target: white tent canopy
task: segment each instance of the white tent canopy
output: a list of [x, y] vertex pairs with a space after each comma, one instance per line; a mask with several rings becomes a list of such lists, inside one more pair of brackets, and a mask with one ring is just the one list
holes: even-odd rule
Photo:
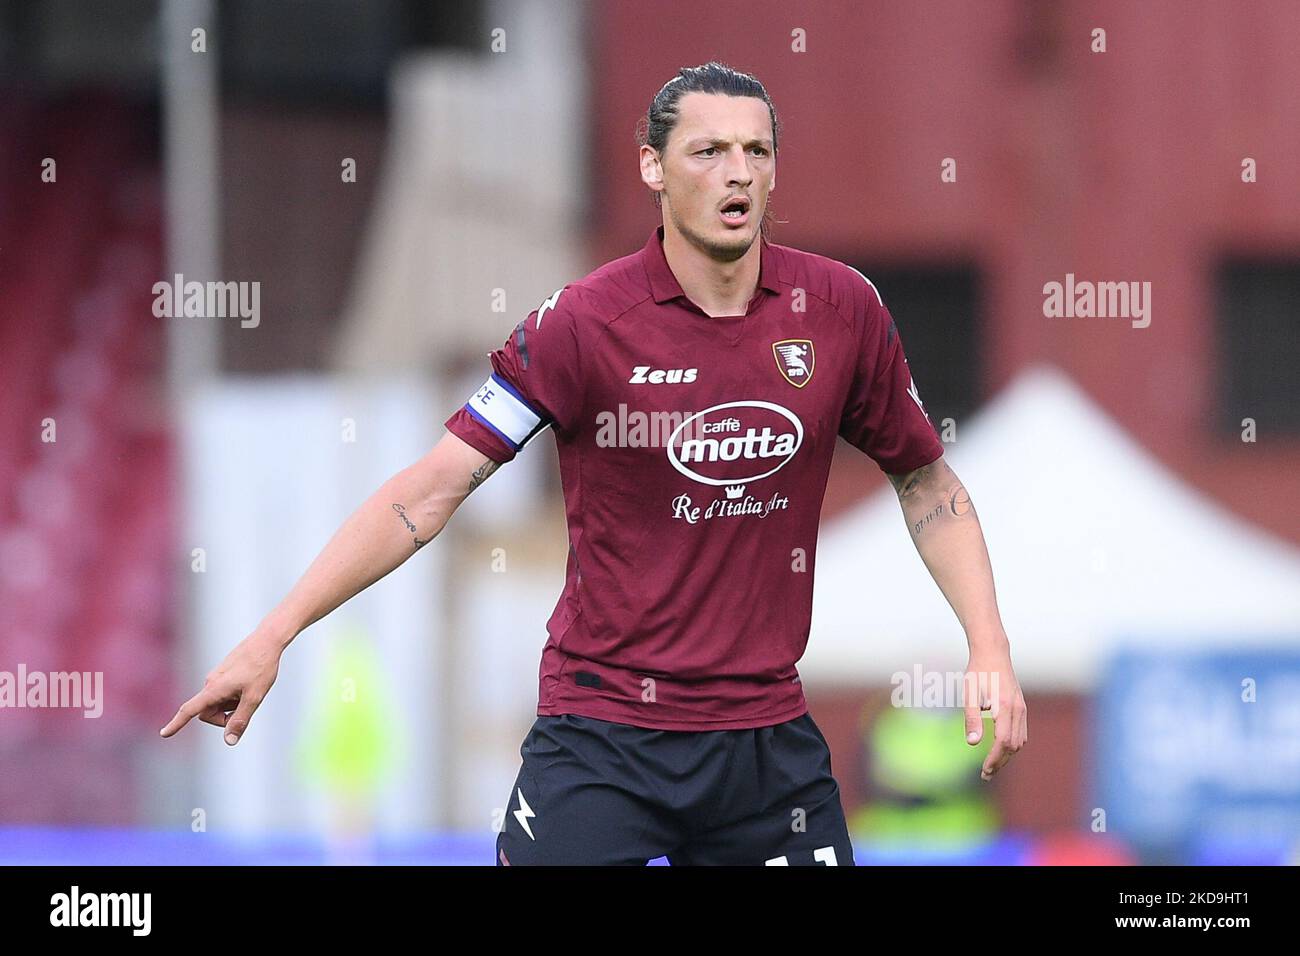
[[[1026, 372], [961, 429], [945, 456], [972, 495], [989, 546], [1000, 605], [1019, 679], [1080, 690], [1092, 686], [1106, 657], [1119, 646], [1158, 647], [1258, 646], [1300, 642], [1300, 549], [1238, 518], [1167, 471], [1062, 372], [1044, 366]], [[824, 527], [819, 543], [812, 635], [800, 669], [805, 678], [835, 681], [883, 681], [918, 664], [940, 670], [960, 670], [966, 663], [966, 643], [959, 623], [911, 544], [894, 491], [886, 488]]]

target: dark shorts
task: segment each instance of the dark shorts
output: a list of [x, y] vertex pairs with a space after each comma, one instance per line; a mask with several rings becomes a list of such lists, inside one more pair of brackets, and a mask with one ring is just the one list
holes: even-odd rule
[[664, 855], [672, 865], [854, 865], [852, 850], [826, 741], [808, 713], [783, 723], [758, 729], [690, 732], [655, 730], [574, 715], [538, 716], [521, 748], [522, 766], [511, 791], [497, 845], [497, 865], [642, 865]]

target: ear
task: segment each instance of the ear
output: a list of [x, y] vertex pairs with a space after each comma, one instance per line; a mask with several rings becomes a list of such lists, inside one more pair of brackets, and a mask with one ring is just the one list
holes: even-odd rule
[[663, 187], [663, 173], [660, 158], [654, 148], [647, 145], [640, 148], [639, 159], [640, 172], [643, 183], [656, 192], [661, 191]]

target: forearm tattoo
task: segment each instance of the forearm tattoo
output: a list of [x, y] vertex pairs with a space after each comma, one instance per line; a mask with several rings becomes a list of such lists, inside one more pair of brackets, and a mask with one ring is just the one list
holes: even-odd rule
[[435, 531], [433, 535], [428, 538], [424, 539], [419, 538], [417, 528], [407, 515], [405, 506], [395, 502], [392, 507], [411, 534], [417, 551], [436, 537], [438, 533]]
[[489, 460], [473, 472], [470, 478], [466, 494], [467, 496], [471, 493], [481, 484], [499, 467], [500, 463], [492, 460]]
[[944, 505], [940, 504], [924, 516], [913, 525], [913, 532], [914, 536], [919, 535], [924, 528], [933, 520], [937, 519], [944, 511]]
[[974, 513], [973, 503], [966, 489], [945, 461], [942, 459], [903, 475], [887, 475], [902, 502], [916, 495], [926, 486], [947, 480], [948, 486], [937, 504], [920, 518], [912, 523], [911, 528], [914, 537], [918, 536], [946, 513], [957, 519]]
[[951, 471], [941, 457], [940, 459], [908, 473], [900, 475], [887, 474], [900, 499], [905, 499], [915, 494], [919, 488], [939, 472], [940, 467], [951, 474]]
[[[400, 503], [393, 503], [391, 507], [403, 523], [406, 529], [412, 536], [412, 540], [417, 551], [438, 536], [439, 531], [435, 531], [427, 538], [421, 538], [417, 527], [408, 515], [406, 507]], [[466, 495], [471, 493], [499, 467], [499, 463], [489, 460], [472, 473], [469, 482]]]

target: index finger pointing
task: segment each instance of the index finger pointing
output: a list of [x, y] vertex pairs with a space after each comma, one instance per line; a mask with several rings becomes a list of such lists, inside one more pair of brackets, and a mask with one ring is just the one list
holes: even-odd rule
[[170, 737], [182, 728], [193, 718], [208, 708], [211, 704], [217, 702], [208, 700], [211, 695], [209, 691], [203, 691], [193, 697], [182, 705], [170, 722], [160, 730], [160, 736], [164, 738]]

